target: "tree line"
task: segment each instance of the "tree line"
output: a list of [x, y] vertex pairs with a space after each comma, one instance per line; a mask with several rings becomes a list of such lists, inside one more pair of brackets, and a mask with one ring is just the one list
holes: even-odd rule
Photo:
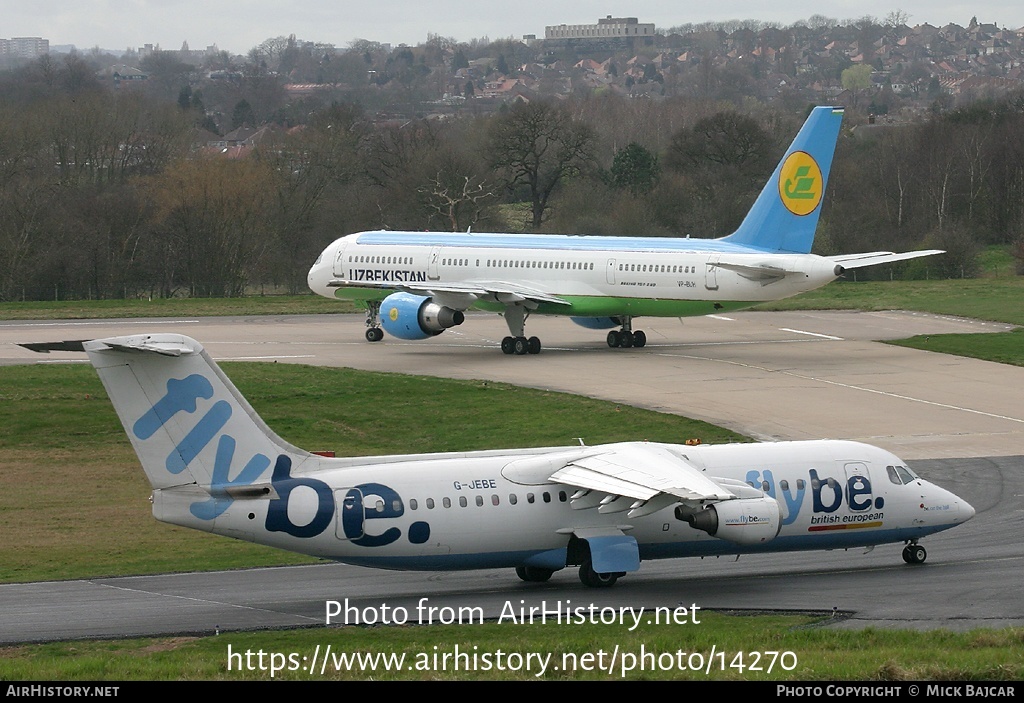
[[[203, 117], [188, 92], [114, 90], [71, 61], [32, 67], [4, 77], [10, 90], [0, 90], [0, 300], [242, 295], [260, 288], [304, 293], [306, 271], [324, 245], [343, 234], [370, 229], [524, 231], [561, 233], [712, 237], [727, 235], [738, 225], [810, 107], [703, 99], [633, 100], [607, 93], [508, 104], [491, 115], [466, 115], [442, 121], [419, 119], [383, 120], [348, 102], [311, 105], [301, 120], [271, 126], [266, 137], [243, 158], [226, 158], [195, 135]], [[870, 128], [864, 115], [847, 111], [815, 247], [822, 253], [943, 247], [952, 254], [928, 262], [928, 276], [973, 275], [980, 246], [1024, 243], [1024, 91], [926, 116], [913, 125]], [[900, 275], [923, 275], [920, 262], [899, 268]]]

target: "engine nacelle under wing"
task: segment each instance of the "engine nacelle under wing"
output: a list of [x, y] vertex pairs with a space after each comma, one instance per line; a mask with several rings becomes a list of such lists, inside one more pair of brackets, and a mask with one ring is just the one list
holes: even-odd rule
[[438, 304], [428, 297], [414, 295], [409, 293], [399, 292], [390, 295], [382, 301], [380, 311], [381, 325], [386, 332], [395, 337], [408, 340], [419, 340], [438, 335], [446, 329], [462, 324], [465, 318], [464, 313]]
[[682, 506], [676, 508], [676, 517], [689, 523], [691, 527], [704, 531], [712, 536], [742, 545], [754, 545], [766, 543], [774, 539], [781, 529], [782, 522], [780, 506], [776, 500], [766, 496], [761, 498], [752, 498], [722, 501], [698, 511], [689, 510]]
[[569, 319], [574, 323], [584, 328], [597, 330], [614, 328], [622, 325], [621, 320], [617, 317], [578, 317], [574, 316]]

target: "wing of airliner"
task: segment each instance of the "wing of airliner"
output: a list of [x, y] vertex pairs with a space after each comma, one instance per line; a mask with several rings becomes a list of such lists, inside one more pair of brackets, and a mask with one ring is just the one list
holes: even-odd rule
[[763, 493], [744, 484], [726, 486], [722, 480], [709, 477], [684, 457], [661, 446], [640, 442], [631, 442], [591, 448], [586, 447], [535, 457], [522, 458], [509, 462], [501, 472], [506, 478], [521, 483], [538, 485], [554, 482], [572, 486], [580, 489], [572, 496], [571, 506], [576, 509], [596, 508], [603, 513], [628, 511], [631, 518], [647, 515], [676, 503], [683, 503], [696, 507], [704, 503], [731, 500], [754, 493], [759, 498]]

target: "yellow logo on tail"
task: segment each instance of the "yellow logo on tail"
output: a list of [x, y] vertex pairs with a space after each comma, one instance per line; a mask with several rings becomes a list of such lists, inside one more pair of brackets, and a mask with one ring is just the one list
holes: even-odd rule
[[783, 204], [793, 214], [803, 216], [812, 212], [819, 204], [823, 195], [822, 188], [823, 179], [820, 169], [814, 159], [807, 152], [795, 151], [786, 158], [779, 175], [779, 193]]

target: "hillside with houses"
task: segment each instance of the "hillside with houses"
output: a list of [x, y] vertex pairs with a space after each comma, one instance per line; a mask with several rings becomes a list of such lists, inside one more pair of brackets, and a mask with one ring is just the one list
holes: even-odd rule
[[336, 236], [370, 229], [508, 231], [718, 238], [734, 230], [813, 104], [845, 105], [845, 115], [815, 248], [818, 253], [935, 248], [950, 252], [921, 266], [895, 265], [877, 275], [915, 277], [971, 276], [984, 246], [1003, 246], [1024, 267], [1024, 33], [971, 19], [966, 25], [909, 25], [897, 15], [841, 22], [819, 17], [788, 27], [746, 22], [658, 29], [635, 18], [605, 18], [586, 25], [551, 25], [542, 37], [460, 40], [434, 35], [415, 47], [357, 40], [344, 47], [287, 36], [266, 39], [243, 56], [216, 48], [165, 50], [149, 45], [121, 53], [48, 51], [45, 40], [17, 44], [35, 55], [0, 56], [0, 293], [0, 300], [241, 295], [257, 289], [303, 292], [310, 261]]

